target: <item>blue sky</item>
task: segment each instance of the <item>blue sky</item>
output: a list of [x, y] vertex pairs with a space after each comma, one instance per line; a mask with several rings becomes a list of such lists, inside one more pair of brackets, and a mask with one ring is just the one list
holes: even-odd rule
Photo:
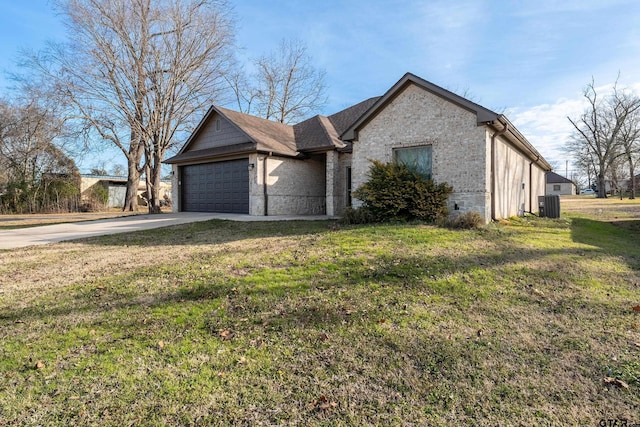
[[[474, 101], [505, 114], [548, 160], [563, 167], [568, 156], [560, 150], [571, 130], [566, 115], [575, 116], [582, 111], [581, 90], [594, 78], [597, 86], [605, 87], [613, 83], [620, 72], [620, 84], [640, 89], [640, 3], [636, 0], [446, 0], [331, 0], [317, 1], [281, 0], [246, 0], [233, 2], [240, 57], [255, 58], [276, 48], [281, 40], [295, 38], [305, 42], [316, 66], [326, 71], [329, 102], [322, 114], [330, 114], [372, 96], [381, 95], [408, 71], [450, 90], [468, 92]], [[63, 39], [64, 31], [48, 0], [9, 1], [0, 0], [0, 70], [11, 70], [19, 48], [41, 49], [47, 39]], [[86, 169], [91, 161], [85, 159], [80, 165]], [[0, 79], [0, 86], [6, 86], [8, 81]]]

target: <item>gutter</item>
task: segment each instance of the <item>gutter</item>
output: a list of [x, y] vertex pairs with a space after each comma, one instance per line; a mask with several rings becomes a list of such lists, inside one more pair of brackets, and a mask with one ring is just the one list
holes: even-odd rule
[[[549, 171], [553, 168], [543, 159], [541, 155], [526, 139], [510, 122], [504, 115], [500, 115], [497, 120], [500, 124], [508, 128], [509, 133], [513, 136], [512, 142], [518, 149], [541, 166], [545, 170]], [[494, 124], [496, 122], [490, 122], [490, 124]]]

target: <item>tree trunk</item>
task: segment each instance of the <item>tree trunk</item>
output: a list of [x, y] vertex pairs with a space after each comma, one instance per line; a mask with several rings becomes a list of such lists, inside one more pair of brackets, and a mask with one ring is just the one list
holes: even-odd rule
[[161, 213], [160, 198], [159, 191], [160, 193], [161, 175], [161, 169], [162, 153], [159, 153], [158, 148], [155, 148], [153, 155], [153, 160], [151, 164], [149, 169], [151, 173], [150, 176], [150, 183], [151, 191], [149, 194], [149, 213]]
[[630, 167], [631, 175], [630, 181], [631, 183], [630, 194], [629, 198], [631, 199], [635, 199], [635, 190], [636, 182], [634, 174], [634, 170], [633, 166]]
[[124, 205], [123, 206], [123, 211], [127, 211], [136, 212], [138, 209], [138, 205], [137, 194], [140, 178], [140, 173], [138, 169], [138, 162], [134, 161], [132, 158], [128, 158], [128, 175], [126, 192]]
[[605, 175], [601, 172], [600, 172], [597, 177], [597, 183], [598, 187], [597, 198], [607, 198], [606, 189], [606, 182]]

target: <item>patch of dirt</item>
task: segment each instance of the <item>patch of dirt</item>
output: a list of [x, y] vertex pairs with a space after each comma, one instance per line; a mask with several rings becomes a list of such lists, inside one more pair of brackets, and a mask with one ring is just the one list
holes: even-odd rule
[[617, 226], [627, 229], [636, 231], [640, 230], [640, 199], [622, 199], [622, 200], [615, 198], [599, 199], [591, 197], [577, 196], [575, 197], [561, 198], [561, 211], [564, 213], [575, 213], [587, 215], [599, 220], [609, 222]]

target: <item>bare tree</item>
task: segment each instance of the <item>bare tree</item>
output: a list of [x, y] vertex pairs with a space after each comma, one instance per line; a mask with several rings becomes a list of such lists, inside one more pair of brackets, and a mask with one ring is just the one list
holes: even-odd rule
[[0, 207], [2, 211], [21, 212], [34, 212], [51, 207], [46, 202], [47, 191], [52, 183], [75, 183], [78, 174], [74, 162], [53, 142], [64, 134], [64, 123], [56, 113], [54, 103], [40, 102], [37, 97], [26, 100], [0, 101]]
[[580, 138], [576, 139], [576, 135], [572, 135], [571, 139], [567, 143], [565, 147], [565, 151], [572, 156], [576, 170], [574, 173], [574, 178], [579, 185], [578, 189], [591, 188], [594, 183], [596, 175], [596, 167], [594, 157], [590, 151], [585, 145]]
[[[619, 141], [622, 152], [622, 156], [626, 162], [630, 178], [629, 183], [630, 199], [635, 199], [635, 189], [636, 185], [635, 172], [635, 165], [640, 159], [640, 109], [636, 109], [629, 114], [619, 134]], [[640, 105], [640, 100], [637, 96], [626, 93], [624, 95], [626, 104], [632, 105], [636, 103]]]
[[623, 198], [623, 194], [627, 173], [628, 175], [627, 165], [623, 156], [620, 155], [615, 157], [610, 164], [607, 175], [607, 179], [611, 186], [611, 194], [613, 197], [617, 192], [621, 200]]
[[233, 102], [238, 111], [248, 114], [251, 114], [254, 103], [258, 95], [258, 90], [249, 83], [249, 79], [244, 71], [241, 67], [237, 67], [235, 72], [226, 77], [226, 81], [232, 92], [235, 100]]
[[251, 114], [252, 113], [265, 118], [283, 123], [295, 123], [315, 113], [327, 103], [325, 76], [325, 72], [314, 67], [304, 44], [299, 41], [283, 41], [277, 50], [254, 61], [255, 73], [249, 79], [241, 72], [228, 79], [228, 83], [235, 94], [235, 100], [240, 111]]
[[111, 170], [111, 175], [118, 176], [122, 176], [126, 174], [126, 170], [122, 164], [116, 163], [117, 164], [113, 164], [110, 170]]
[[633, 98], [626, 96], [624, 91], [619, 89], [615, 83], [611, 95], [599, 99], [593, 80], [585, 89], [583, 95], [588, 102], [588, 106], [584, 113], [577, 119], [568, 118], [574, 128], [574, 135], [568, 143], [567, 150], [581, 157], [585, 151], [591, 158], [595, 167], [599, 198], [606, 198], [606, 180], [610, 167], [617, 157], [621, 155], [620, 135], [628, 119], [640, 109], [640, 103]]
[[[92, 130], [102, 142], [114, 145], [121, 150], [127, 159], [128, 178], [127, 193], [123, 210], [137, 210], [137, 189], [142, 171], [146, 171], [150, 194], [157, 199], [161, 162], [176, 133], [191, 129], [194, 117], [217, 98], [229, 50], [233, 42], [230, 9], [225, 0], [58, 0], [58, 7], [65, 17], [70, 36], [69, 44], [53, 45], [44, 54], [32, 55], [29, 64], [47, 78], [54, 88], [73, 109], [73, 113], [85, 128]], [[151, 212], [159, 209], [159, 201], [148, 206]]]

